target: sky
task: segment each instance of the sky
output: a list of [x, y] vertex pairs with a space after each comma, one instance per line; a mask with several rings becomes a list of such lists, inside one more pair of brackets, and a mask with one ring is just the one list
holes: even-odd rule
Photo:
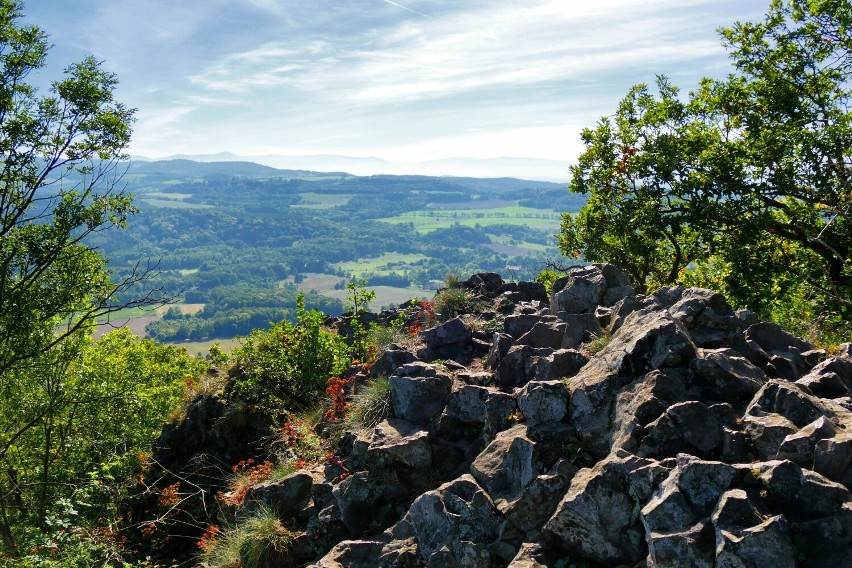
[[131, 153], [152, 158], [229, 151], [243, 156], [332, 154], [409, 162], [462, 158], [534, 158], [570, 163], [583, 151], [579, 131], [614, 111], [631, 85], [652, 81], [662, 72], [687, 93], [702, 76], [724, 77], [731, 69], [716, 29], [736, 21], [761, 19], [769, 0], [73, 0], [25, 0], [25, 18], [47, 32], [54, 47], [40, 79], [54, 79], [66, 65], [91, 53], [119, 77], [118, 99], [137, 110]]

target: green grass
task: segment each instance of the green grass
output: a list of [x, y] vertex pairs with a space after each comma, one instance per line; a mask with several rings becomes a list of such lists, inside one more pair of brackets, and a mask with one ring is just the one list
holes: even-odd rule
[[517, 206], [485, 209], [462, 209], [434, 210], [407, 212], [398, 216], [380, 219], [378, 221], [397, 224], [406, 223], [412, 223], [416, 231], [425, 233], [450, 227], [457, 223], [464, 226], [472, 227], [477, 225], [484, 226], [503, 224], [520, 225], [557, 232], [561, 222], [561, 213], [532, 208]]
[[137, 307], [135, 308], [126, 308], [101, 317], [97, 318], [96, 323], [115, 322], [139, 317], [158, 316], [157, 308], [152, 307], [148, 308]]
[[177, 200], [161, 199], [149, 199], [144, 197], [139, 200], [152, 207], [161, 208], [190, 209], [209, 209], [214, 207], [212, 205], [189, 203]]
[[184, 200], [190, 198], [194, 194], [184, 193], [170, 193], [154, 191], [145, 193], [140, 197], [144, 199], [152, 198], [156, 199], [179, 200]]
[[234, 337], [230, 339], [215, 339], [204, 341], [195, 341], [173, 342], [168, 344], [177, 346], [185, 349], [189, 355], [195, 356], [199, 354], [203, 357], [207, 356], [213, 344], [218, 343], [222, 351], [228, 354], [232, 354], [233, 350], [240, 346], [240, 341]]
[[[385, 286], [369, 286], [368, 289], [376, 292], [376, 299], [370, 302], [370, 311], [377, 312], [383, 307], [394, 305], [399, 305], [413, 298], [430, 298], [434, 295], [435, 291], [412, 287], [408, 288], [404, 288]], [[345, 302], [349, 291], [345, 290], [335, 290], [321, 291], [322, 294], [326, 296], [339, 299]]]
[[349, 261], [335, 264], [335, 267], [340, 269], [350, 274], [355, 278], [359, 278], [366, 273], [372, 273], [380, 275], [386, 275], [391, 273], [403, 271], [410, 266], [428, 258], [425, 255], [419, 254], [385, 253], [378, 257], [357, 259], [356, 261]]

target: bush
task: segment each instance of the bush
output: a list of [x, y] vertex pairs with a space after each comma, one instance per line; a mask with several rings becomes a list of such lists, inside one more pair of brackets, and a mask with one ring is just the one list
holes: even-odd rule
[[201, 549], [200, 563], [209, 568], [225, 568], [271, 566], [282, 565], [294, 538], [293, 532], [286, 528], [270, 509], [262, 508], [255, 515], [220, 533], [218, 530], [208, 531], [199, 543]]
[[472, 294], [466, 290], [459, 288], [454, 288], [450, 287], [441, 289], [436, 295], [434, 299], [434, 309], [439, 315], [441, 321], [445, 321], [453, 318], [457, 316], [474, 310], [477, 304]]
[[325, 389], [327, 379], [331, 376], [341, 374], [348, 366], [347, 346], [339, 336], [322, 328], [323, 314], [315, 310], [305, 311], [302, 295], [297, 298], [298, 323], [294, 324], [284, 321], [266, 330], [256, 330], [247, 337], [241, 348], [235, 350], [234, 360], [243, 370], [232, 386], [234, 395], [250, 402], [269, 405], [277, 411], [303, 409], [314, 406]]

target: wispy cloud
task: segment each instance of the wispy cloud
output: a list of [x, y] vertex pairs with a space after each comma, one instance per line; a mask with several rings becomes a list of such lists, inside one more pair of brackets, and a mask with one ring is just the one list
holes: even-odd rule
[[579, 127], [592, 125], [601, 114], [612, 112], [619, 99], [633, 83], [652, 81], [656, 73], [667, 73], [688, 88], [702, 75], [725, 73], [726, 56], [713, 29], [734, 20], [758, 18], [765, 7], [739, 0], [532, 0], [522, 2], [422, 0], [304, 0], [292, 3], [275, 0], [92, 0], [90, 13], [73, 9], [63, 0], [39, 0], [36, 12], [60, 27], [49, 30], [56, 44], [92, 52], [120, 74], [122, 94], [141, 111], [134, 144], [149, 153], [181, 153], [275, 149], [279, 151], [392, 155], [396, 158], [517, 155], [571, 158], [576, 153]]

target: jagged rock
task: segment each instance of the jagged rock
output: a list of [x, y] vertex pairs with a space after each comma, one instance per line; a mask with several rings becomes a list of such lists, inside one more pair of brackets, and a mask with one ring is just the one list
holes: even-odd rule
[[688, 401], [673, 405], [667, 409], [665, 413], [646, 427], [647, 435], [643, 438], [637, 454], [644, 457], [662, 458], [669, 457], [684, 452], [707, 458], [718, 455], [722, 444], [722, 428], [732, 420], [732, 413], [727, 405], [708, 406], [698, 401]]
[[567, 388], [562, 381], [531, 381], [517, 395], [518, 406], [526, 421], [528, 426], [532, 428], [549, 423], [560, 422], [567, 413], [568, 401], [569, 397]]
[[540, 381], [545, 381], [570, 378], [577, 374], [582, 367], [588, 362], [588, 358], [580, 352], [574, 349], [558, 349], [552, 352], [541, 350], [537, 351], [536, 358], [534, 365], [534, 379]]
[[540, 359], [553, 354], [553, 349], [536, 349], [526, 345], [514, 345], [509, 350], [494, 372], [494, 383], [504, 389], [510, 389], [522, 386], [536, 377], [537, 369]]
[[575, 349], [597, 337], [602, 336], [604, 332], [599, 322], [599, 318], [597, 314], [569, 314], [565, 312], [561, 312], [556, 316], [565, 324], [561, 344], [556, 346], [571, 349]]
[[775, 457], [782, 443], [788, 436], [797, 432], [796, 425], [783, 416], [773, 413], [763, 413], [759, 416], [747, 415], [743, 418], [744, 426], [744, 432], [748, 435], [754, 446], [760, 459], [771, 459]]
[[497, 369], [499, 365], [510, 349], [514, 344], [514, 340], [511, 335], [504, 333], [495, 333], [492, 340], [491, 346], [486, 356], [486, 361], [487, 368], [493, 370]]
[[564, 334], [567, 327], [565, 323], [553, 322], [538, 322], [530, 330], [518, 339], [516, 343], [522, 345], [526, 345], [535, 348], [545, 348], [558, 349], [562, 346]]
[[512, 561], [507, 568], [547, 568], [548, 564], [541, 551], [542, 545], [538, 543], [523, 543]]
[[[403, 519], [392, 528], [390, 533], [394, 540], [386, 546], [385, 550], [393, 548], [395, 542], [404, 543], [409, 551], [413, 543], [421, 563], [429, 566], [455, 566], [472, 568], [491, 565], [495, 558], [495, 549], [499, 550], [499, 539], [504, 521], [494, 507], [487, 495], [471, 476], [465, 475], [420, 496], [411, 506]], [[395, 559], [393, 566], [399, 565]]]
[[517, 290], [520, 301], [528, 302], [532, 302], [536, 301], [546, 303], [549, 301], [548, 295], [545, 286], [538, 282], [519, 281]]
[[507, 393], [490, 391], [486, 403], [486, 417], [487, 415], [486, 430], [492, 434], [495, 434], [508, 428], [512, 423], [511, 416], [518, 410], [516, 398], [512, 395]]
[[796, 568], [796, 552], [791, 540], [789, 526], [784, 517], [779, 515], [770, 518], [756, 526], [737, 530], [716, 529], [717, 550], [715, 564], [716, 568], [739, 568], [747, 566], [757, 568]]
[[692, 526], [680, 531], [657, 532], [653, 530], [646, 535], [649, 547], [649, 553], [647, 564], [648, 568], [714, 568], [714, 552], [713, 554], [714, 536], [712, 526], [708, 523], [700, 522]]
[[367, 452], [368, 460], [372, 467], [383, 467], [389, 464], [398, 463], [411, 468], [426, 468], [432, 465], [431, 449], [428, 432], [411, 423], [401, 419], [388, 419], [376, 426], [372, 435]]
[[527, 435], [527, 426], [517, 425], [511, 429], [501, 432], [472, 463], [470, 467], [471, 474], [486, 491], [498, 509], [503, 510], [520, 497], [525, 487], [531, 483], [538, 473], [536, 466], [535, 444]]
[[420, 333], [419, 338], [423, 341], [424, 347], [418, 350], [417, 354], [420, 359], [430, 360], [437, 356], [450, 357], [456, 356], [459, 351], [467, 346], [472, 341], [472, 329], [459, 317], [455, 317], [440, 325]]
[[276, 516], [282, 519], [296, 517], [302, 509], [306, 507], [311, 496], [313, 483], [313, 476], [303, 471], [298, 471], [276, 481], [266, 481], [249, 488], [245, 495], [243, 505], [236, 510], [236, 518], [241, 519], [250, 516], [261, 507], [265, 507], [275, 512]]
[[376, 377], [379, 376], [387, 377], [393, 374], [399, 367], [419, 360], [411, 351], [402, 348], [395, 344], [390, 344], [382, 353], [371, 367], [371, 375]]
[[852, 433], [845, 433], [829, 439], [820, 440], [815, 446], [813, 468], [817, 472], [836, 482], [844, 484], [847, 488], [852, 489]]
[[400, 514], [399, 508], [404, 505], [410, 494], [406, 488], [397, 483], [381, 481], [375, 477], [371, 478], [368, 472], [357, 472], [348, 476], [335, 486], [333, 491], [336, 507], [339, 511], [341, 521], [351, 537], [358, 537], [376, 532], [398, 519]]
[[852, 360], [838, 357], [825, 360], [817, 364], [807, 375], [796, 381], [797, 384], [807, 389], [811, 394], [823, 398], [840, 398], [852, 395]]
[[575, 376], [569, 379], [570, 404], [569, 409], [571, 423], [576, 427], [585, 446], [600, 457], [609, 453], [611, 440], [607, 437], [612, 427], [614, 402], [619, 390], [647, 371], [687, 364], [696, 356], [696, 350], [680, 324], [673, 319], [664, 309], [658, 307], [645, 309], [631, 313], [603, 350], [599, 353]]
[[311, 565], [312, 568], [350, 568], [356, 566], [377, 566], [382, 547], [385, 543], [381, 541], [369, 540], [344, 540], [336, 545], [321, 559], [316, 563]]
[[823, 416], [795, 433], [788, 435], [782, 442], [777, 453], [777, 458], [789, 460], [806, 467], [811, 467], [814, 462], [814, 452], [816, 444], [821, 440], [832, 437], [836, 432], [836, 428]]
[[635, 563], [647, 556], [647, 546], [641, 524], [635, 513], [643, 499], [641, 483], [647, 482], [647, 475], [636, 475], [637, 471], [643, 468], [654, 477], [659, 477], [666, 471], [655, 462], [621, 454], [611, 456], [597, 464], [594, 468], [581, 470], [575, 474], [568, 491], [561, 501], [554, 514], [545, 525], [544, 534], [549, 543], [571, 555], [607, 566]]
[[728, 402], [735, 405], [752, 399], [768, 380], [764, 372], [732, 349], [717, 349], [715, 350], [699, 350], [699, 357], [692, 361], [692, 365], [698, 384], [705, 390], [703, 394], [713, 400]]
[[749, 358], [761, 364], [766, 358], [765, 367], [770, 374], [789, 380], [795, 381], [811, 369], [801, 354], [812, 349], [811, 345], [805, 341], [797, 338], [774, 324], [767, 322], [760, 322], [749, 327], [744, 334], [745, 340], [756, 345], [759, 349], [752, 348], [749, 353]]
[[478, 386], [465, 385], [448, 396], [445, 412], [448, 415], [462, 422], [469, 423], [481, 423], [487, 421], [486, 405], [490, 391], [486, 388]]
[[578, 468], [564, 460], [560, 460], [545, 474], [540, 475], [524, 488], [520, 497], [501, 509], [508, 521], [517, 528], [523, 531], [532, 531], [541, 527], [553, 514], [560, 499], [567, 491]]
[[555, 313], [563, 311], [569, 314], [582, 314], [589, 313], [594, 314], [599, 304], [606, 306], [612, 306], [621, 299], [633, 294], [633, 290], [627, 277], [617, 268], [611, 265], [592, 265], [587, 267], [572, 270], [568, 277], [558, 279], [553, 286], [553, 293], [551, 299], [551, 311]]
[[481, 293], [487, 294], [497, 292], [504, 283], [503, 279], [499, 274], [491, 272], [479, 273], [473, 275], [467, 280], [460, 284], [462, 288], [479, 291]]
[[399, 374], [390, 377], [389, 381], [391, 389], [391, 402], [393, 410], [395, 416], [417, 424], [427, 423], [441, 413], [452, 386], [452, 380], [443, 367], [419, 363], [410, 363], [397, 370]]
[[511, 336], [514, 342], [530, 331], [536, 324], [543, 323], [556, 323], [558, 319], [554, 316], [543, 316], [537, 313], [523, 314], [508, 316], [504, 320], [504, 329], [505, 333]]
[[733, 310], [722, 295], [710, 290], [677, 286], [673, 288], [663, 288], [654, 294], [655, 301], [667, 308], [673, 317], [682, 323], [689, 331], [691, 338], [697, 346], [707, 348], [732, 347], [740, 329], [741, 323]]
[[610, 322], [607, 329], [610, 334], [614, 334], [621, 326], [629, 315], [634, 312], [644, 309], [652, 309], [660, 306], [652, 297], [641, 295], [630, 295], [617, 302], [611, 309], [609, 316]]

